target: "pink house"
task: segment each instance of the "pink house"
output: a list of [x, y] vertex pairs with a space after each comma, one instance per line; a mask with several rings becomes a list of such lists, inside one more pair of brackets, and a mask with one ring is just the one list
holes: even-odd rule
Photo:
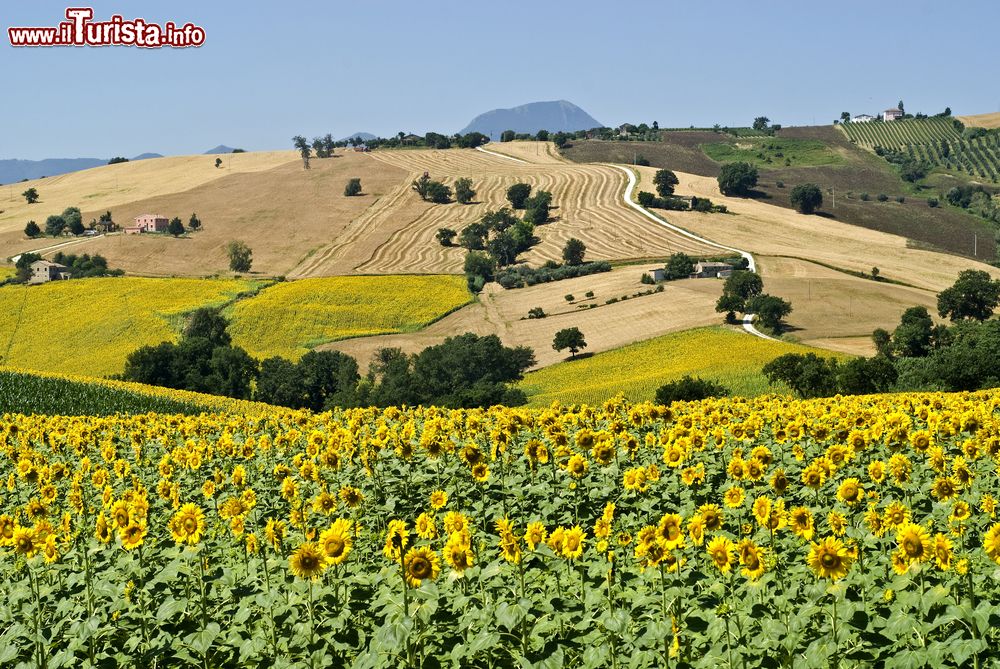
[[169, 221], [164, 215], [145, 214], [135, 217], [133, 225], [127, 226], [124, 230], [126, 234], [140, 234], [144, 232], [166, 232]]

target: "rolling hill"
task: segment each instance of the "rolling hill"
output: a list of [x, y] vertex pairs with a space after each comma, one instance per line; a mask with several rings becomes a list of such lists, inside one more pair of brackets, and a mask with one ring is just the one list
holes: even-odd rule
[[480, 132], [494, 139], [499, 139], [502, 132], [512, 130], [517, 133], [536, 133], [540, 130], [571, 132], [578, 130], [586, 130], [603, 125], [573, 103], [563, 100], [555, 101], [530, 103], [507, 109], [495, 109], [475, 117], [460, 133]]

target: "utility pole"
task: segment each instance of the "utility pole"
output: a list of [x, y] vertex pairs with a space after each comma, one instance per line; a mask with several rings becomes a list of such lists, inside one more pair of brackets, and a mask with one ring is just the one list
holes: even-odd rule
[[974, 257], [978, 257], [978, 236], [975, 232], [974, 235]]

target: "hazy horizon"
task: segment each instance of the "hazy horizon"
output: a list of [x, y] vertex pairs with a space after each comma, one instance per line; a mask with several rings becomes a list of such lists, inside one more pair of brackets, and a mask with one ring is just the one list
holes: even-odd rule
[[594, 2], [508, 3], [505, 7], [456, 2], [335, 4], [313, 0], [296, 3], [296, 12], [281, 11], [287, 5], [248, 9], [233, 2], [204, 3], [178, 0], [167, 7], [145, 0], [94, 3], [95, 20], [107, 20], [114, 14], [156, 22], [194, 23], [205, 28], [206, 43], [198, 48], [69, 47], [13, 48], [5, 31], [10, 26], [55, 26], [64, 19], [65, 3], [43, 0], [5, 9], [0, 54], [11, 91], [21, 91], [21, 104], [0, 107], [0, 158], [37, 159], [201, 153], [220, 144], [252, 150], [288, 149], [294, 134], [346, 136], [359, 131], [388, 136], [400, 131], [455, 133], [481, 112], [539, 101], [566, 99], [607, 125], [658, 121], [661, 127], [746, 125], [762, 114], [785, 126], [828, 124], [843, 111], [875, 113], [903, 99], [909, 112], [970, 114], [1000, 111], [1000, 94], [981, 82], [983, 69], [973, 64], [996, 62], [994, 31], [1000, 7], [988, 2], [910, 2], [905, 11], [879, 4], [840, 10], [826, 4], [779, 0], [757, 7], [718, 1], [689, 6], [676, 2], [635, 2], [625, 10]]

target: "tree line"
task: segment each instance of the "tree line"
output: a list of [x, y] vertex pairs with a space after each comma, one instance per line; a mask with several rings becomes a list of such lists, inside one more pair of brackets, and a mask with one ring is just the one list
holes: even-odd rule
[[362, 377], [356, 359], [337, 351], [309, 351], [297, 363], [277, 356], [259, 362], [231, 341], [227, 321], [218, 309], [204, 308], [192, 313], [179, 341], [142, 347], [128, 356], [121, 378], [129, 381], [264, 402], [275, 405], [320, 411], [336, 407], [432, 404], [456, 409], [500, 404], [517, 405], [527, 402], [523, 392], [508, 385], [522, 378], [524, 372], [536, 362], [529, 347], [505, 347], [495, 335], [481, 336], [469, 333], [448, 338], [444, 342], [410, 355], [397, 348], [381, 348], [375, 353], [367, 374]]

